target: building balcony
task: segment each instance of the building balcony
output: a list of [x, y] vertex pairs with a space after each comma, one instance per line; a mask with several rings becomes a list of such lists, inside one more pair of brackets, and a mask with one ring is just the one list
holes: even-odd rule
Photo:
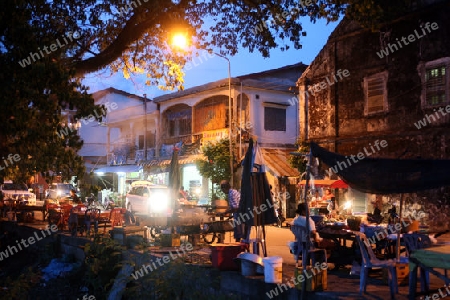
[[167, 137], [161, 138], [162, 145], [163, 144], [170, 145], [172, 144], [173, 145], [178, 143], [181, 142], [185, 144], [195, 143], [196, 142], [201, 138], [202, 138], [202, 134], [189, 134], [187, 135], [183, 135]]

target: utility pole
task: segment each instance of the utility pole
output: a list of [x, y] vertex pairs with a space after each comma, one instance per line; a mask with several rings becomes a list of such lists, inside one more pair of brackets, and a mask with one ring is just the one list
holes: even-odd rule
[[145, 94], [143, 94], [144, 98], [144, 157], [143, 159], [144, 161], [147, 160], [147, 95]]

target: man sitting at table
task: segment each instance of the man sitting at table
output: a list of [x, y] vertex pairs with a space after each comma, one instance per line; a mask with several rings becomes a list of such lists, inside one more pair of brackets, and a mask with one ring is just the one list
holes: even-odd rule
[[374, 209], [373, 213], [367, 213], [367, 221], [371, 223], [377, 223], [377, 224], [381, 223], [383, 218], [381, 214], [380, 205], [379, 201], [375, 201], [371, 203], [374, 207]]
[[[335, 248], [335, 244], [334, 241], [327, 239], [321, 238], [319, 234], [316, 230], [315, 224], [313, 220], [309, 217], [309, 227], [311, 236], [317, 248], [331, 250]], [[306, 211], [305, 204], [303, 203], [299, 203], [296, 212], [297, 216], [296, 216], [291, 224], [292, 225], [294, 225], [306, 227]]]

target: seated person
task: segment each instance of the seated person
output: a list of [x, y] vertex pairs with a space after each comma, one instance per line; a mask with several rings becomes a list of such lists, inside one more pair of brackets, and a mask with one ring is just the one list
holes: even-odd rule
[[381, 223], [383, 218], [381, 215], [381, 211], [378, 206], [377, 202], [375, 202], [374, 204], [373, 202], [374, 208], [374, 209], [373, 213], [367, 213], [367, 221], [371, 223], [377, 223], [377, 224]]
[[[312, 238], [316, 247], [324, 249], [331, 250], [335, 248], [335, 243], [331, 240], [321, 238], [319, 234], [317, 233], [314, 221], [310, 218], [309, 219], [309, 227], [311, 235]], [[305, 218], [306, 211], [305, 204], [303, 203], [299, 203], [296, 212], [297, 216], [296, 216], [291, 224], [292, 225], [302, 226], [306, 226], [306, 216]]]

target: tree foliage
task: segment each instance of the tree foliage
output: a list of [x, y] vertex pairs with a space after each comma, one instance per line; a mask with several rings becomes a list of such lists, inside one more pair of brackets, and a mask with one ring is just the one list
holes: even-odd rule
[[[181, 31], [193, 38], [194, 46], [200, 49], [219, 48], [223, 55], [236, 55], [239, 46], [258, 51], [265, 57], [270, 56], [270, 50], [276, 48], [287, 49], [292, 45], [297, 49], [301, 49], [301, 38], [305, 34], [302, 24], [303, 20], [315, 22], [319, 19], [335, 21], [345, 14], [351, 18], [373, 27], [395, 17], [409, 8], [414, 1], [408, 0], [391, 1], [385, 0], [284, 0], [277, 1], [259, 0], [208, 0], [204, 1], [188, 0], [154, 0], [150, 1], [140, 0], [133, 1], [121, 0], [102, 1], [88, 0], [84, 1], [70, 0], [38, 0], [20, 1], [7, 0], [5, 14], [23, 13], [22, 21], [39, 30], [31, 38], [29, 47], [20, 50], [24, 56], [37, 49], [32, 45], [38, 40], [40, 45], [44, 45], [42, 36], [47, 35], [53, 38], [47, 41], [47, 46], [57, 38], [70, 32], [79, 34], [79, 38], [64, 49], [64, 56], [59, 57], [66, 65], [75, 68], [77, 76], [99, 70], [109, 66], [113, 72], [121, 70], [125, 76], [135, 72], [147, 74], [149, 84], [159, 84], [178, 87], [182, 83], [180, 66], [185, 63], [185, 56], [179, 56], [170, 49], [167, 42], [175, 31]], [[268, 27], [256, 33], [255, 28], [260, 27], [265, 22]]]
[[[305, 172], [306, 170], [307, 162], [307, 158], [304, 156], [298, 156], [290, 155], [288, 158], [288, 162], [291, 167], [296, 169], [301, 173]], [[301, 142], [297, 142], [296, 147], [297, 145], [297, 152], [306, 154], [310, 152], [310, 148], [308, 143]]]
[[223, 139], [213, 144], [209, 143], [202, 148], [203, 153], [207, 160], [197, 160], [196, 163], [198, 169], [201, 176], [204, 177], [210, 178], [213, 184], [218, 184], [222, 180], [229, 180], [231, 177], [230, 166], [229, 143], [229, 139]]
[[286, 51], [291, 45], [296, 49], [301, 49], [301, 38], [305, 33], [301, 21], [308, 20], [314, 22], [319, 19], [335, 21], [344, 14], [373, 28], [385, 21], [396, 17], [416, 1], [400, 0], [393, 3], [387, 0], [283, 0], [277, 1], [257, 0], [150, 0], [112, 0], [108, 1], [86, 0], [4, 0], [0, 14], [0, 87], [2, 92], [0, 96], [0, 155], [19, 154], [22, 159], [13, 166], [0, 171], [0, 176], [8, 176], [23, 180], [34, 172], [53, 171], [67, 177], [72, 173], [82, 173], [81, 161], [76, 154], [82, 143], [73, 131], [61, 138], [56, 133], [62, 129], [61, 110], [65, 108], [77, 108], [77, 118], [90, 115], [95, 108], [86, 88], [78, 82], [83, 75], [109, 67], [112, 72], [122, 72], [126, 78], [132, 73], [145, 73], [148, 79], [147, 84], [170, 88], [183, 88], [182, 67], [193, 55], [189, 51], [180, 55], [171, 50], [167, 42], [173, 33], [180, 30], [192, 38], [195, 49], [217, 49], [223, 55], [235, 55], [240, 45], [252, 52], [257, 51], [269, 58], [271, 49], [280, 48]]

